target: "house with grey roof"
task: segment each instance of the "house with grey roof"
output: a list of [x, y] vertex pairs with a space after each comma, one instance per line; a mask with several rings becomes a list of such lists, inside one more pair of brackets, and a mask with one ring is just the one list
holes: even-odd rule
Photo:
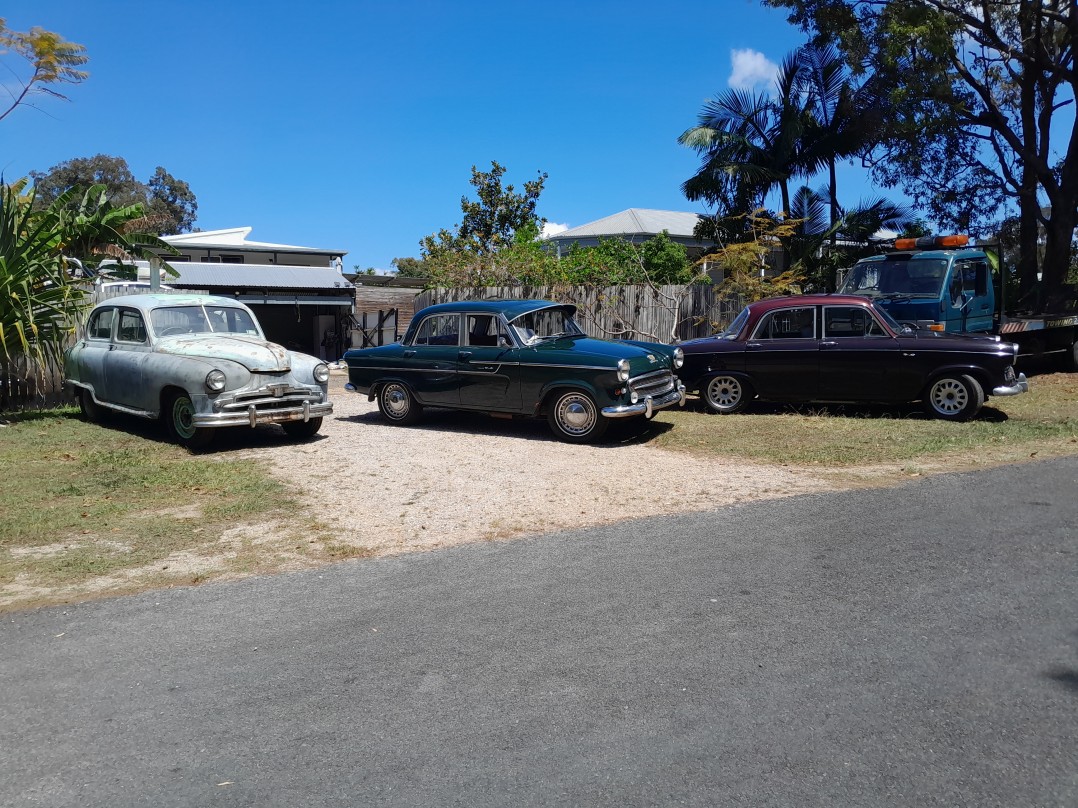
[[[349, 347], [355, 304], [355, 287], [343, 274], [343, 261], [346, 251], [249, 240], [251, 226], [166, 236], [162, 239], [178, 250], [179, 255], [159, 254], [178, 273], [178, 277], [163, 277], [164, 282], [175, 289], [233, 297], [251, 307], [258, 317], [269, 339], [292, 348], [334, 361]], [[140, 277], [148, 278], [151, 270], [148, 264], [138, 261]]]
[[546, 240], [562, 255], [575, 244], [583, 247], [596, 246], [601, 240], [619, 238], [634, 244], [640, 244], [666, 231], [671, 240], [685, 247], [690, 259], [695, 260], [716, 246], [713, 241], [697, 239], [693, 231], [703, 215], [695, 213], [634, 208], [626, 210], [580, 226], [548, 236]]

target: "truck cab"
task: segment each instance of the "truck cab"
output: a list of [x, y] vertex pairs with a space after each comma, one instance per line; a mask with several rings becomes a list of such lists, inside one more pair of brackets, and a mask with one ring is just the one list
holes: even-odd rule
[[991, 333], [995, 327], [996, 300], [988, 254], [984, 249], [968, 247], [968, 236], [960, 235], [896, 240], [894, 252], [861, 259], [846, 275], [838, 292], [869, 297], [882, 307], [896, 320], [930, 330], [953, 332]]

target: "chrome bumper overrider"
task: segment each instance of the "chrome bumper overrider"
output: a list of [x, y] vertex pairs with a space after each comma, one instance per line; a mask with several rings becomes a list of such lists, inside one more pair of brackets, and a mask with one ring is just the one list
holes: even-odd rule
[[1029, 386], [1027, 379], [1024, 373], [1020, 373], [1014, 383], [1010, 385], [1006, 385], [994, 388], [991, 394], [997, 396], [1010, 396], [1028, 392]]
[[676, 389], [656, 397], [646, 396], [643, 401], [634, 404], [606, 407], [601, 410], [602, 415], [609, 418], [617, 418], [641, 415], [650, 418], [655, 410], [663, 409], [676, 404], [683, 406], [686, 398], [686, 389], [684, 383], [678, 382]]

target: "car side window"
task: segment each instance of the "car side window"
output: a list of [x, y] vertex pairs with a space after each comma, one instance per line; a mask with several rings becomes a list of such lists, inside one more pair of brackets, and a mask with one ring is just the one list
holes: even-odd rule
[[800, 307], [798, 308], [780, 309], [769, 313], [763, 317], [755, 332], [753, 339], [758, 340], [793, 339], [815, 339], [815, 319], [816, 313], [814, 307]]
[[442, 314], [440, 315], [432, 315], [424, 319], [417, 330], [413, 345], [430, 345], [455, 346], [459, 344], [459, 327], [460, 317], [456, 314]]
[[96, 340], [110, 340], [112, 332], [112, 327], [115, 317], [116, 312], [115, 308], [107, 308], [105, 309], [100, 309], [93, 314], [88, 322], [87, 331], [87, 339]]
[[876, 319], [866, 309], [855, 306], [830, 306], [824, 308], [824, 337], [828, 339], [854, 337], [859, 338], [867, 336], [874, 337], [888, 336], [886, 332]]
[[486, 346], [493, 347], [498, 345], [498, 329], [497, 318], [493, 315], [470, 314], [466, 316], [467, 321], [466, 344], [470, 346]]
[[147, 333], [141, 312], [124, 308], [120, 313], [117, 334], [117, 341], [132, 343], [145, 343], [147, 339]]

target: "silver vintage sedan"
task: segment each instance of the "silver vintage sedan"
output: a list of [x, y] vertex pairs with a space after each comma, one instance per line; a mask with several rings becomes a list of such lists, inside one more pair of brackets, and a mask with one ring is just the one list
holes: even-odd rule
[[188, 448], [200, 448], [211, 442], [214, 428], [278, 423], [295, 439], [313, 436], [333, 407], [328, 398], [329, 367], [318, 359], [267, 341], [252, 310], [231, 298], [176, 293], [170, 294], [138, 294], [111, 298], [93, 307], [80, 340], [65, 354], [66, 383], [88, 421], [96, 421], [106, 409], [147, 418], [160, 418], [174, 439]]

